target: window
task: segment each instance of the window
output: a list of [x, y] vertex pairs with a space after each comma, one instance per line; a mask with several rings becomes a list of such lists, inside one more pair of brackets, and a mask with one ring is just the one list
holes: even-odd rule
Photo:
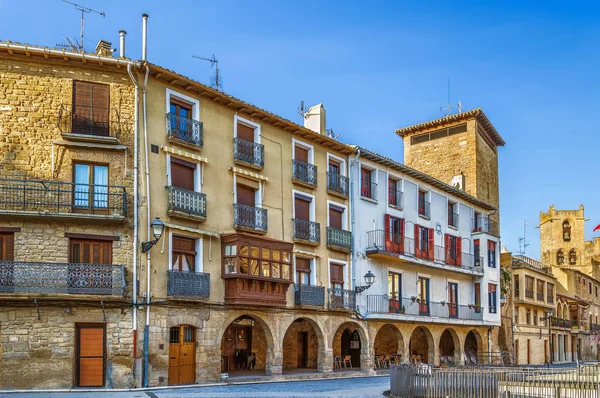
[[545, 282], [542, 280], [537, 279], [536, 282], [536, 297], [538, 301], [544, 301], [544, 290]]
[[571, 240], [571, 226], [568, 220], [565, 220], [562, 225], [563, 231], [563, 239], [566, 243], [567, 242]]
[[260, 144], [260, 125], [247, 120], [243, 120], [235, 115], [234, 120], [234, 161], [241, 162], [245, 165], [256, 166], [258, 169], [264, 167], [264, 146]]
[[421, 216], [428, 218], [430, 217], [430, 204], [428, 200], [428, 192], [419, 189], [418, 194], [418, 214]]
[[285, 249], [282, 247], [278, 248], [267, 246], [274, 244], [270, 241], [264, 241], [256, 239], [251, 239], [244, 236], [239, 235], [231, 237], [234, 239], [248, 239], [235, 242], [224, 242], [223, 246], [223, 257], [224, 275], [238, 274], [264, 278], [290, 280], [291, 278], [291, 246], [285, 245]]
[[311, 242], [320, 242], [320, 224], [313, 222], [315, 215], [314, 206], [314, 202], [311, 196], [295, 193], [294, 196], [294, 214], [293, 227], [294, 225], [293, 238]]
[[598, 297], [598, 286], [595, 286], [595, 297]]
[[497, 295], [496, 291], [497, 285], [495, 284], [488, 284], [488, 295], [489, 313], [496, 313], [497, 311]]
[[80, 163], [74, 164], [74, 180], [75, 184], [74, 199], [74, 207], [100, 209], [108, 209], [109, 204], [108, 181], [108, 165], [100, 165]]
[[404, 253], [404, 219], [400, 218], [393, 217], [386, 213], [384, 223], [385, 221], [385, 232], [386, 236], [385, 239], [386, 251], [393, 253]]
[[538, 326], [538, 310], [533, 310], [533, 324], [534, 326]]
[[417, 286], [418, 294], [417, 298], [419, 301], [419, 311], [420, 315], [429, 315], [429, 299], [430, 295], [429, 290], [429, 283], [430, 283], [429, 279], [423, 277], [419, 277]]
[[419, 225], [415, 223], [415, 232], [414, 234], [415, 240], [414, 244], [415, 248], [415, 255], [420, 258], [429, 260], [433, 262], [434, 256], [434, 232], [433, 228], [426, 228]]
[[112, 241], [105, 241], [82, 239], [70, 239], [70, 262], [78, 264], [112, 264]]
[[446, 258], [445, 260], [446, 264], [458, 266], [462, 265], [461, 264], [461, 255], [462, 251], [461, 244], [461, 239], [457, 237], [447, 234], [445, 234], [445, 254]]
[[526, 298], [533, 299], [534, 297], [534, 278], [529, 276], [527, 276], [525, 277], [526, 287], [525, 291], [526, 293]]
[[343, 229], [344, 214], [345, 210], [344, 208], [333, 204], [329, 204], [329, 226], [333, 228], [339, 229]]
[[496, 242], [492, 241], [488, 241], [488, 264], [490, 268], [496, 268]]
[[376, 199], [375, 194], [375, 185], [373, 177], [374, 172], [365, 168], [361, 168], [361, 196], [367, 198], [372, 199]]
[[294, 218], [300, 220], [311, 221], [311, 209], [312, 199], [311, 197], [296, 193], [294, 196]]
[[474, 286], [474, 294], [475, 312], [480, 314], [481, 310], [481, 284], [479, 283], [475, 283]]
[[514, 312], [514, 322], [515, 324], [519, 324], [519, 308], [517, 307], [515, 307]]
[[172, 236], [172, 243], [171, 253], [172, 263], [172, 268], [174, 271], [187, 272], [196, 272], [196, 239], [180, 236]]
[[344, 286], [344, 265], [337, 263], [330, 263], [330, 277], [331, 287], [337, 289], [341, 290]]
[[573, 249], [572, 248], [569, 252], [569, 264], [571, 265], [575, 265], [577, 262], [577, 255], [575, 250]]
[[109, 85], [79, 81], [73, 80], [72, 133], [99, 136], [109, 136], [110, 98], [110, 89]]
[[529, 325], [530, 325], [531, 317], [531, 311], [528, 307], [526, 310], [526, 324]]
[[395, 207], [402, 208], [402, 194], [399, 186], [401, 182], [392, 178], [388, 178], [388, 205]]
[[236, 191], [237, 203], [242, 205], [251, 207], [255, 207], [256, 203], [256, 194], [257, 190], [254, 186], [250, 186], [239, 182], [236, 185]]
[[307, 258], [296, 257], [296, 279], [298, 284], [305, 285], [310, 285], [311, 269], [311, 260]]
[[179, 159], [178, 158], [170, 157], [170, 170], [171, 186], [178, 187], [190, 191], [195, 191], [195, 185], [196, 164]]
[[389, 271], [388, 274], [388, 287], [389, 309], [390, 312], [397, 312], [401, 309], [402, 301], [402, 275], [399, 273]]
[[480, 267], [484, 264], [482, 264], [483, 261], [481, 255], [480, 244], [480, 240], [478, 239], [474, 239], [473, 244], [474, 242], [474, 262], [476, 267]]
[[519, 275], [514, 275], [514, 291], [515, 299], [519, 299], [520, 295], [520, 284]]
[[14, 233], [11, 232], [7, 233], [0, 233], [0, 261], [10, 262], [14, 261]]
[[549, 283], [547, 283], [547, 299], [548, 303], [553, 303], [554, 299], [554, 285]]
[[173, 137], [187, 140], [191, 137], [193, 128], [192, 119], [192, 105], [170, 96], [169, 116], [171, 133]]
[[458, 228], [458, 220], [459, 220], [457, 212], [457, 204], [452, 202], [448, 201], [448, 225], [453, 227]]
[[588, 292], [591, 296], [592, 292], [592, 283], [589, 283], [588, 286]]
[[450, 318], [458, 318], [458, 283], [448, 282], [448, 309]]
[[294, 149], [292, 165], [292, 177], [294, 181], [306, 184], [312, 187], [317, 185], [317, 166], [314, 165], [313, 148], [312, 146], [303, 143], [294, 139], [293, 141]]
[[473, 225], [473, 232], [478, 232], [482, 230], [482, 226], [481, 213], [477, 212], [474, 212]]
[[557, 265], [563, 265], [564, 263], [564, 254], [561, 248], [557, 252], [556, 259]]

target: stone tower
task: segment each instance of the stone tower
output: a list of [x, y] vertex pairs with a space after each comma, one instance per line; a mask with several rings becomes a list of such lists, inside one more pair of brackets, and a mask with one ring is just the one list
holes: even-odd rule
[[404, 161], [406, 165], [426, 173], [444, 182], [460, 188], [472, 195], [497, 207], [499, 206], [498, 159], [498, 147], [506, 144], [480, 108], [411, 126], [398, 129], [396, 133], [404, 140]]
[[546, 213], [540, 211], [540, 246], [542, 262], [560, 267], [573, 268], [590, 275], [592, 271], [592, 266], [586, 259], [585, 225], [584, 206], [581, 204], [577, 210], [556, 210], [553, 204]]

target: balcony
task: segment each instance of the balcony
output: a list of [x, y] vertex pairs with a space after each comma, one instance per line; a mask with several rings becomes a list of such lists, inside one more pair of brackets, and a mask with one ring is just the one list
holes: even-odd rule
[[367, 295], [367, 315], [390, 314], [396, 314], [401, 318], [405, 316], [435, 318], [456, 319], [472, 321], [483, 321], [483, 312], [480, 307], [465, 305], [452, 304], [445, 302], [426, 302], [410, 298], [400, 298], [402, 299], [391, 298], [387, 295]]
[[490, 234], [495, 236], [499, 236], [499, 231], [498, 224], [496, 221], [489, 219], [489, 217], [482, 215], [480, 215], [473, 219], [472, 220], [472, 232], [475, 233], [481, 232]]
[[548, 304], [552, 304], [554, 303], [554, 299], [552, 295], [548, 295], [547, 298], [547, 302]]
[[573, 319], [571, 328], [574, 329], [581, 330], [585, 330], [586, 328], [586, 322], [582, 320]]
[[530, 299], [534, 299], [534, 291], [532, 290], [525, 290], [525, 297]]
[[454, 228], [458, 228], [459, 224], [459, 214], [455, 213], [450, 213], [449, 216], [448, 221], [448, 225]]
[[461, 253], [459, 256], [451, 251], [446, 251], [445, 247], [436, 245], [432, 254], [427, 244], [423, 244], [420, 248], [422, 250], [415, 250], [415, 243], [414, 239], [405, 237], [398, 235], [386, 240], [386, 235], [384, 230], [375, 230], [367, 232], [367, 245], [366, 252], [367, 256], [381, 257], [385, 259], [394, 258], [402, 262], [422, 265], [464, 273], [471, 274], [483, 274], [483, 259], [467, 253]]
[[431, 215], [430, 206], [430, 202], [426, 200], [419, 200], [418, 203], [418, 212], [419, 216], [429, 219], [430, 219]]
[[306, 162], [294, 159], [292, 161], [292, 179], [294, 183], [312, 188], [317, 187], [317, 166]]
[[394, 207], [399, 209], [403, 209], [404, 205], [403, 200], [403, 194], [400, 190], [397, 190], [393, 191], [389, 191], [388, 196], [388, 202], [389, 206]]
[[537, 301], [542, 301], [543, 303], [544, 299], [544, 293], [538, 293], [540, 292], [536, 293], [536, 297]]
[[339, 309], [356, 310], [356, 294], [354, 290], [349, 290], [337, 288], [328, 288], [328, 294], [329, 298], [328, 301], [330, 309]]
[[349, 178], [345, 176], [338, 174], [327, 172], [327, 192], [331, 194], [345, 198], [349, 197], [348, 196], [349, 188]]
[[203, 123], [199, 121], [183, 117], [173, 113], [166, 113], [166, 120], [167, 136], [169, 141], [186, 146], [190, 146], [193, 148], [201, 148], [203, 145]]
[[551, 318], [550, 316], [550, 321], [551, 327], [555, 328], [559, 328], [570, 329], [572, 326], [572, 321], [570, 320], [560, 318], [552, 316]]
[[332, 227], [327, 227], [327, 248], [344, 252], [349, 253], [352, 247], [352, 232]]
[[209, 298], [210, 294], [210, 274], [199, 272], [185, 272], [174, 270], [169, 270], [168, 272], [167, 296], [189, 298]]
[[596, 324], [592, 323], [591, 326], [590, 330], [593, 332], [600, 332], [600, 325], [598, 324]]
[[0, 292], [23, 293], [57, 293], [103, 295], [123, 295], [125, 287], [125, 273], [124, 266], [118, 265], [85, 264], [67, 263], [25, 262], [6, 262], [0, 262]]
[[325, 287], [319, 286], [305, 285], [299, 284], [295, 284], [295, 305], [300, 306], [309, 306], [324, 307], [325, 301]]
[[63, 217], [85, 219], [100, 219], [116, 221], [123, 221], [126, 216], [126, 192], [124, 187], [116, 186], [80, 184], [68, 182], [29, 180], [0, 179], [0, 216], [4, 215], [46, 217]]
[[234, 229], [263, 234], [267, 233], [268, 225], [267, 209], [249, 206], [241, 204], [234, 204]]
[[69, 104], [64, 104], [59, 107], [58, 126], [63, 138], [71, 140], [91, 141], [95, 141], [107, 143], [116, 143], [122, 131], [125, 127], [125, 123], [121, 119], [120, 115], [117, 109], [113, 108], [84, 106], [78, 105], [74, 108]]
[[236, 137], [234, 140], [234, 163], [256, 169], [264, 169], [264, 145], [242, 139]]
[[369, 200], [376, 201], [377, 199], [377, 184], [369, 179], [363, 179], [361, 182], [361, 188], [360, 193], [362, 198], [371, 199]]
[[176, 216], [201, 221], [205, 221], [207, 212], [206, 207], [206, 195], [202, 193], [187, 190], [179, 187], [171, 186], [166, 187], [168, 194], [167, 214], [171, 216]]
[[293, 240], [296, 242], [303, 243], [316, 246], [320, 244], [320, 224], [316, 222], [301, 219], [293, 218]]

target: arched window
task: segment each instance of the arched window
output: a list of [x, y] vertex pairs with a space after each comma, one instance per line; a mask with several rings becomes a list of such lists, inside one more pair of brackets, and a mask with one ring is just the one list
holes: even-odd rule
[[563, 227], [563, 240], [566, 241], [570, 241], [571, 239], [571, 226], [568, 220], [565, 220], [562, 225]]
[[563, 265], [564, 263], [564, 254], [561, 248], [560, 251], [559, 249], [556, 256], [557, 265]]
[[577, 262], [577, 254], [575, 250], [573, 249], [572, 248], [569, 252], [569, 264], [572, 265], [576, 264]]

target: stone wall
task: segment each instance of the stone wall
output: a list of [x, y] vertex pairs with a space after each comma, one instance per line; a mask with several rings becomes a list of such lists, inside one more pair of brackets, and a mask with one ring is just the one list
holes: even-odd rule
[[378, 332], [375, 338], [373, 346], [374, 351], [376, 355], [384, 355], [391, 354], [399, 352], [398, 342], [397, 329], [395, 331], [394, 326], [390, 325], [384, 325]]
[[[547, 330], [543, 333], [540, 334], [538, 329], [537, 331], [531, 328], [527, 328], [525, 327], [515, 334], [515, 341], [518, 341], [518, 350], [516, 354], [517, 365], [525, 365], [529, 364], [534, 365], [542, 365], [546, 363], [546, 351], [549, 355], [549, 346], [545, 348], [548, 344], [548, 334]], [[529, 362], [528, 364], [527, 345], [528, 340], [529, 342]]]
[[298, 322], [293, 322], [288, 329], [285, 335], [283, 343], [283, 369], [294, 369], [299, 367], [298, 360], [298, 341], [300, 338], [300, 333], [304, 332], [307, 333], [308, 354], [306, 361], [307, 368], [317, 368], [318, 363], [319, 343], [315, 332], [312, 326], [307, 321], [302, 321]]

